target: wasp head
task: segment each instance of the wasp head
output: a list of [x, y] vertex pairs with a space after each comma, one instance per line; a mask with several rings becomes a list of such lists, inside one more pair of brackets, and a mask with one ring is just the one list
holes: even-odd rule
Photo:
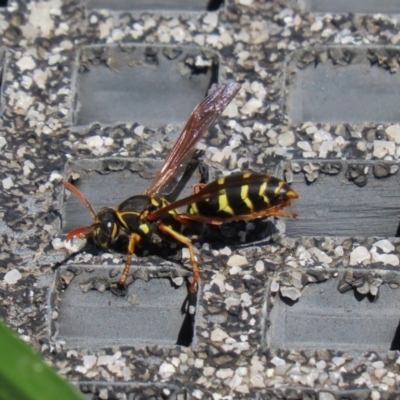
[[116, 239], [118, 237], [119, 229], [117, 222], [117, 217], [114, 209], [110, 208], [103, 208], [97, 215], [97, 220], [93, 227], [92, 237], [95, 244], [100, 248], [105, 249], [109, 247]]
[[85, 197], [78, 189], [68, 182], [63, 182], [65, 187], [70, 191], [86, 206], [94, 221], [94, 224], [76, 229], [68, 233], [66, 240], [68, 241], [77, 236], [83, 238], [87, 238], [92, 237], [95, 244], [99, 247], [104, 249], [109, 247], [114, 242], [118, 236], [119, 230], [117, 222], [117, 216], [115, 210], [111, 208], [104, 208], [98, 213], [96, 213], [91, 205]]

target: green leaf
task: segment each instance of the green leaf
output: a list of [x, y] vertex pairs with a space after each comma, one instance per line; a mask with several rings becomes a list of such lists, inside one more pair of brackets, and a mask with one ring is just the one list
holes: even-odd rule
[[82, 400], [82, 397], [48, 365], [26, 343], [21, 340], [9, 329], [0, 323], [0, 400]]

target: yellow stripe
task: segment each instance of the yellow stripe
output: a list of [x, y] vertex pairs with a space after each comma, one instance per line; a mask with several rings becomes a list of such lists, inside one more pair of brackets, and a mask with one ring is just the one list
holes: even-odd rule
[[118, 225], [115, 223], [113, 223], [112, 234], [111, 236], [114, 240], [117, 237], [118, 233]]
[[249, 186], [247, 185], [243, 185], [240, 192], [241, 198], [246, 205], [248, 209], [252, 212], [254, 211], [254, 207], [252, 202], [248, 196], [249, 188]]
[[244, 200], [248, 197], [248, 193], [249, 187], [248, 185], [244, 185], [241, 187], [240, 196], [241, 194], [241, 199]]
[[219, 185], [223, 185], [225, 181], [225, 177], [220, 177], [219, 179], [218, 177], [217, 184]]
[[218, 197], [219, 205], [219, 210], [217, 211], [223, 211], [228, 214], [230, 215], [234, 215], [235, 214], [231, 207], [229, 205], [228, 198], [224, 189]]
[[150, 231], [148, 224], [144, 223], [144, 224], [139, 225], [139, 228], [144, 234], [148, 234]]
[[246, 179], [250, 177], [251, 177], [252, 173], [251, 175], [251, 172], [244, 172], [246, 173], [242, 173], [244, 174], [242, 175], [244, 179]]
[[190, 214], [194, 215], [198, 215], [199, 213], [199, 211], [196, 203], [192, 203], [189, 208], [189, 210], [188, 210]]
[[269, 198], [265, 195], [267, 188], [267, 182], [264, 182], [260, 185], [259, 196], [263, 198], [264, 202], [268, 205], [270, 204], [270, 202]]
[[170, 215], [174, 217], [175, 218], [178, 214], [178, 212], [174, 209], [172, 210], [171, 210], [167, 213]]
[[286, 183], [282, 181], [281, 180], [274, 191], [275, 194], [278, 195], [279, 195], [280, 192], [282, 188], [282, 186]]
[[165, 198], [161, 198], [161, 203], [163, 208], [164, 207], [170, 204]]
[[159, 207], [160, 205], [160, 203], [156, 198], [152, 197], [149, 199], [151, 200], [151, 204], [156, 207]]
[[129, 230], [129, 228], [124, 219], [125, 214], [126, 215], [131, 215], [133, 214], [137, 216], [141, 215], [137, 212], [132, 211], [128, 212], [119, 212], [117, 209], [117, 215], [118, 219], [124, 227], [125, 228]]

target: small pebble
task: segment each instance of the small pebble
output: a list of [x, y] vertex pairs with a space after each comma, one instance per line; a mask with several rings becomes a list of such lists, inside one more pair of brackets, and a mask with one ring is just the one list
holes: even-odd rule
[[59, 238], [56, 238], [52, 240], [51, 243], [54, 249], [55, 250], [59, 250], [66, 247], [64, 241]]
[[388, 253], [394, 251], [395, 248], [393, 244], [387, 240], [385, 239], [381, 240], [380, 240], [372, 244], [375, 246], [379, 248], [386, 253]]
[[355, 265], [360, 264], [364, 261], [370, 260], [371, 256], [371, 255], [367, 249], [363, 246], [359, 246], [353, 250], [350, 255], [350, 265]]
[[7, 190], [14, 186], [14, 185], [13, 181], [11, 177], [8, 177], [2, 180], [2, 184], [4, 189]]
[[243, 266], [248, 264], [248, 262], [245, 256], [234, 254], [236, 255], [231, 256], [228, 261], [227, 264], [227, 265], [231, 267], [236, 266]]
[[85, 141], [89, 148], [99, 148], [103, 146], [104, 145], [104, 141], [102, 137], [97, 135], [96, 136], [92, 136], [85, 139]]
[[16, 64], [21, 71], [22, 72], [28, 70], [33, 70], [36, 66], [36, 64], [32, 56], [24, 56], [16, 62]]
[[93, 355], [82, 356], [83, 362], [83, 364], [86, 370], [91, 369], [95, 364], [96, 366], [97, 358], [97, 357]]
[[395, 125], [388, 126], [385, 131], [388, 136], [397, 144], [400, 144], [400, 126], [399, 124], [395, 124]]
[[338, 367], [344, 364], [346, 360], [344, 359], [346, 358], [340, 357], [333, 357], [332, 360], [333, 364], [337, 366]]
[[273, 293], [279, 292], [278, 291], [280, 287], [279, 282], [275, 280], [272, 280], [270, 286], [270, 291]]
[[310, 28], [310, 31], [313, 32], [317, 32], [322, 30], [323, 26], [323, 22], [320, 20], [318, 20], [312, 24]]
[[258, 260], [255, 265], [254, 267], [257, 272], [261, 273], [263, 272], [265, 268], [264, 263], [262, 260]]
[[323, 263], [327, 263], [328, 264], [332, 262], [332, 258], [327, 255], [326, 253], [315, 247], [309, 249], [308, 250], [310, 254], [315, 256], [318, 260], [319, 261]]
[[280, 292], [282, 296], [290, 299], [294, 301], [295, 301], [300, 298], [301, 294], [301, 291], [298, 289], [294, 287], [288, 287], [284, 286], [280, 288]]
[[376, 368], [374, 372], [374, 376], [378, 379], [382, 379], [384, 375], [385, 376], [387, 372], [388, 371], [384, 368]]
[[221, 329], [219, 328], [217, 328], [213, 330], [211, 334], [211, 340], [214, 342], [221, 342], [228, 338], [228, 334]]
[[286, 361], [283, 359], [276, 356], [275, 356], [271, 359], [271, 363], [275, 365], [276, 366], [282, 366], [286, 364]]
[[101, 355], [103, 356], [99, 356], [97, 360], [97, 365], [99, 366], [111, 364], [113, 363], [113, 357], [110, 355]]
[[371, 400], [380, 400], [381, 396], [379, 392], [377, 391], [372, 391], [371, 394]]
[[334, 250], [335, 255], [339, 257], [343, 256], [344, 254], [344, 250], [342, 246], [337, 246]]
[[384, 368], [385, 365], [384, 365], [383, 361], [379, 360], [379, 361], [372, 362], [371, 364], [373, 368]]
[[261, 109], [263, 103], [262, 100], [256, 98], [252, 98], [241, 108], [241, 112], [246, 115], [250, 116]]
[[242, 270], [239, 266], [232, 266], [234, 267], [230, 268], [229, 273], [231, 275], [235, 275], [239, 274]]
[[336, 400], [336, 398], [332, 393], [328, 392], [319, 392], [318, 399], [319, 400]]
[[176, 369], [175, 368], [172, 364], [165, 362], [164, 362], [160, 365], [159, 372], [159, 373], [163, 380], [169, 378], [176, 373]]
[[292, 146], [295, 142], [295, 137], [293, 132], [292, 131], [288, 131], [284, 133], [283, 133], [278, 136], [278, 144], [282, 147], [287, 147]]
[[386, 265], [398, 266], [400, 262], [398, 256], [394, 254], [381, 254], [377, 253], [376, 249], [374, 246], [371, 250], [372, 261], [375, 262], [381, 262]]
[[396, 148], [396, 144], [394, 142], [381, 140], [374, 140], [373, 156], [377, 158], [382, 159], [387, 155], [395, 156], [393, 155], [395, 155]]
[[176, 278], [172, 278], [173, 283], [177, 286], [182, 286], [182, 285], [184, 282], [184, 278], [182, 277], [174, 277]]
[[21, 273], [16, 269], [11, 269], [13, 270], [8, 271], [3, 278], [5, 282], [12, 285], [13, 284], [17, 283], [22, 277]]
[[235, 372], [231, 369], [227, 368], [222, 368], [218, 370], [217, 369], [216, 376], [217, 378], [224, 379], [228, 378], [233, 377], [234, 373]]

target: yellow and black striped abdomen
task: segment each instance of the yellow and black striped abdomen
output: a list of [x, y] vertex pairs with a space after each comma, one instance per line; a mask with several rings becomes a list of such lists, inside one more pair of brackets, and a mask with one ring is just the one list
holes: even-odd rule
[[272, 176], [247, 172], [245, 173], [236, 173], [226, 177], [222, 177], [214, 181], [202, 188], [199, 194], [204, 193], [204, 198], [196, 202], [189, 205], [188, 210], [189, 214], [200, 215], [210, 217], [224, 217], [241, 216], [259, 213], [261, 211], [281, 205], [292, 198], [291, 193], [294, 193], [287, 183]]

